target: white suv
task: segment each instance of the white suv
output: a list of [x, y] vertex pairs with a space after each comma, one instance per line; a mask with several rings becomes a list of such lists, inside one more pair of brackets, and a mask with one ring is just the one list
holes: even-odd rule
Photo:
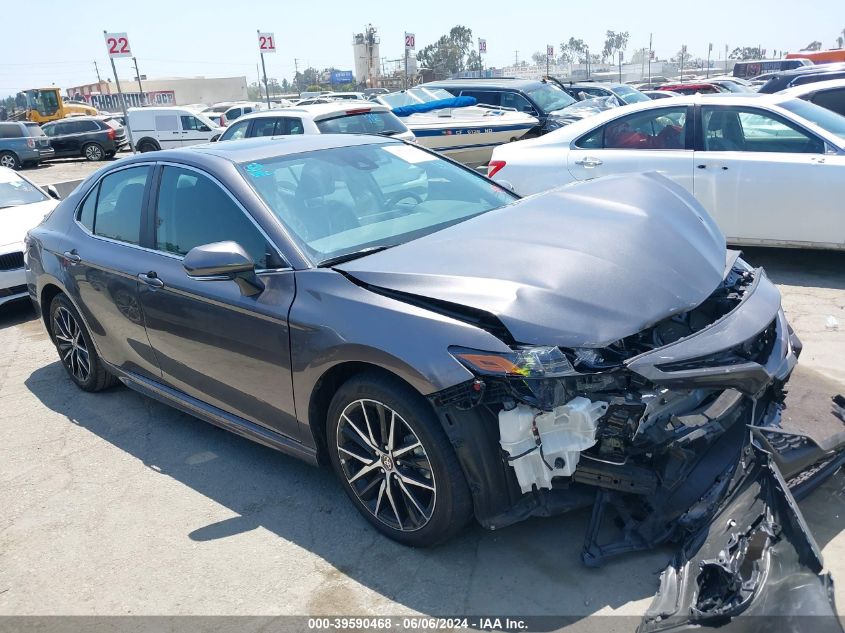
[[405, 140], [414, 141], [414, 135], [399, 118], [394, 115], [388, 107], [370, 102], [358, 102], [346, 101], [257, 112], [244, 116], [229, 126], [218, 140], [223, 141], [265, 136], [277, 136], [299, 134], [373, 134], [391, 136]]

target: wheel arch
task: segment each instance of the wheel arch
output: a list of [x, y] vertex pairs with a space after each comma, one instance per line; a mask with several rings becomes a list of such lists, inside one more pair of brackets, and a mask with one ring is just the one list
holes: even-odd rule
[[418, 394], [428, 403], [428, 399], [413, 384], [398, 374], [382, 366], [364, 361], [350, 360], [333, 365], [320, 376], [315, 383], [309, 399], [307, 415], [307, 422], [314, 441], [320, 463], [328, 463], [326, 452], [327, 446], [326, 425], [328, 410], [333, 396], [342, 385], [353, 377], [367, 373], [371, 373], [397, 380]]
[[58, 284], [51, 280], [45, 283], [41, 289], [39, 295], [39, 304], [42, 320], [49, 334], [51, 330], [49, 321], [50, 313], [50, 306], [54, 298], [59, 294], [68, 294]]
[[135, 144], [136, 149], [141, 147], [145, 143], [151, 143], [155, 147], [157, 152], [162, 149], [157, 139], [148, 136], [144, 136], [137, 140]]

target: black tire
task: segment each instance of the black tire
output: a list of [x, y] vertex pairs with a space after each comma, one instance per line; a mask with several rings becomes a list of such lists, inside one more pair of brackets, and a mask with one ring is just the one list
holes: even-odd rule
[[6, 167], [15, 170], [21, 169], [21, 162], [17, 155], [10, 151], [2, 151], [0, 154], [0, 166]]
[[106, 153], [103, 147], [98, 143], [90, 142], [92, 143], [86, 143], [82, 148], [82, 156], [86, 158], [89, 161], [95, 162], [104, 160], [106, 156]]
[[[332, 465], [347, 494], [361, 514], [380, 532], [393, 540], [407, 545], [425, 547], [444, 542], [461, 531], [472, 517], [472, 498], [457, 457], [429, 403], [417, 392], [397, 378], [373, 372], [355, 376], [341, 386], [335, 394], [329, 407], [326, 423], [327, 448]], [[350, 427], [350, 419], [355, 418], [357, 424], [368, 418], [373, 426], [366, 431], [380, 449], [385, 448], [389, 426], [378, 422], [382, 419], [377, 404], [396, 414], [392, 419], [399, 438], [394, 438], [392, 450], [383, 452], [380, 460], [368, 439], [363, 444]], [[368, 459], [352, 458], [350, 452], [341, 452], [339, 444]], [[367, 407], [371, 407], [369, 417], [362, 417]], [[408, 452], [416, 441], [420, 447]], [[358, 473], [363, 470], [368, 471], [362, 476]]]
[[140, 153], [144, 153], [153, 151], [157, 151], [159, 148], [156, 143], [150, 140], [143, 140], [138, 144], [137, 148]]
[[[117, 383], [117, 378], [106, 370], [98, 355], [92, 340], [79, 313], [65, 295], [57, 294], [50, 305], [49, 327], [51, 338], [56, 346], [59, 357], [69, 377], [84, 391], [95, 392], [111, 387]], [[67, 316], [73, 320], [73, 324], [78, 329], [79, 335], [75, 346], [67, 341], [74, 338], [74, 328], [67, 326]], [[83, 376], [81, 370], [86, 365], [78, 359], [87, 357], [88, 371]], [[78, 349], [84, 347], [84, 356]]]

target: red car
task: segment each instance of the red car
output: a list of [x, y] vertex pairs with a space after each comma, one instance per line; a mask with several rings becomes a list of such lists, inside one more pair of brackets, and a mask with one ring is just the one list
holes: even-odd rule
[[656, 88], [656, 90], [665, 91], [672, 91], [683, 95], [702, 94], [715, 94], [727, 91], [717, 85], [709, 83], [700, 83], [690, 82], [686, 83], [665, 84]]

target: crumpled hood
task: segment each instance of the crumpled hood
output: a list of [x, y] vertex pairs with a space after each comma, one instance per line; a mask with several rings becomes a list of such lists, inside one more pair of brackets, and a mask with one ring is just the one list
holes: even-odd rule
[[609, 177], [572, 185], [532, 196], [427, 236], [335, 267], [372, 286], [475, 308], [495, 315], [519, 343], [601, 347], [637, 332], [673, 314], [693, 308], [709, 296], [723, 279], [726, 257], [725, 239], [707, 213], [684, 189], [656, 173]]
[[40, 202], [0, 209], [0, 251], [5, 247], [13, 244], [17, 245], [23, 241], [28, 231], [39, 224], [44, 218], [59, 203], [51, 199]]

